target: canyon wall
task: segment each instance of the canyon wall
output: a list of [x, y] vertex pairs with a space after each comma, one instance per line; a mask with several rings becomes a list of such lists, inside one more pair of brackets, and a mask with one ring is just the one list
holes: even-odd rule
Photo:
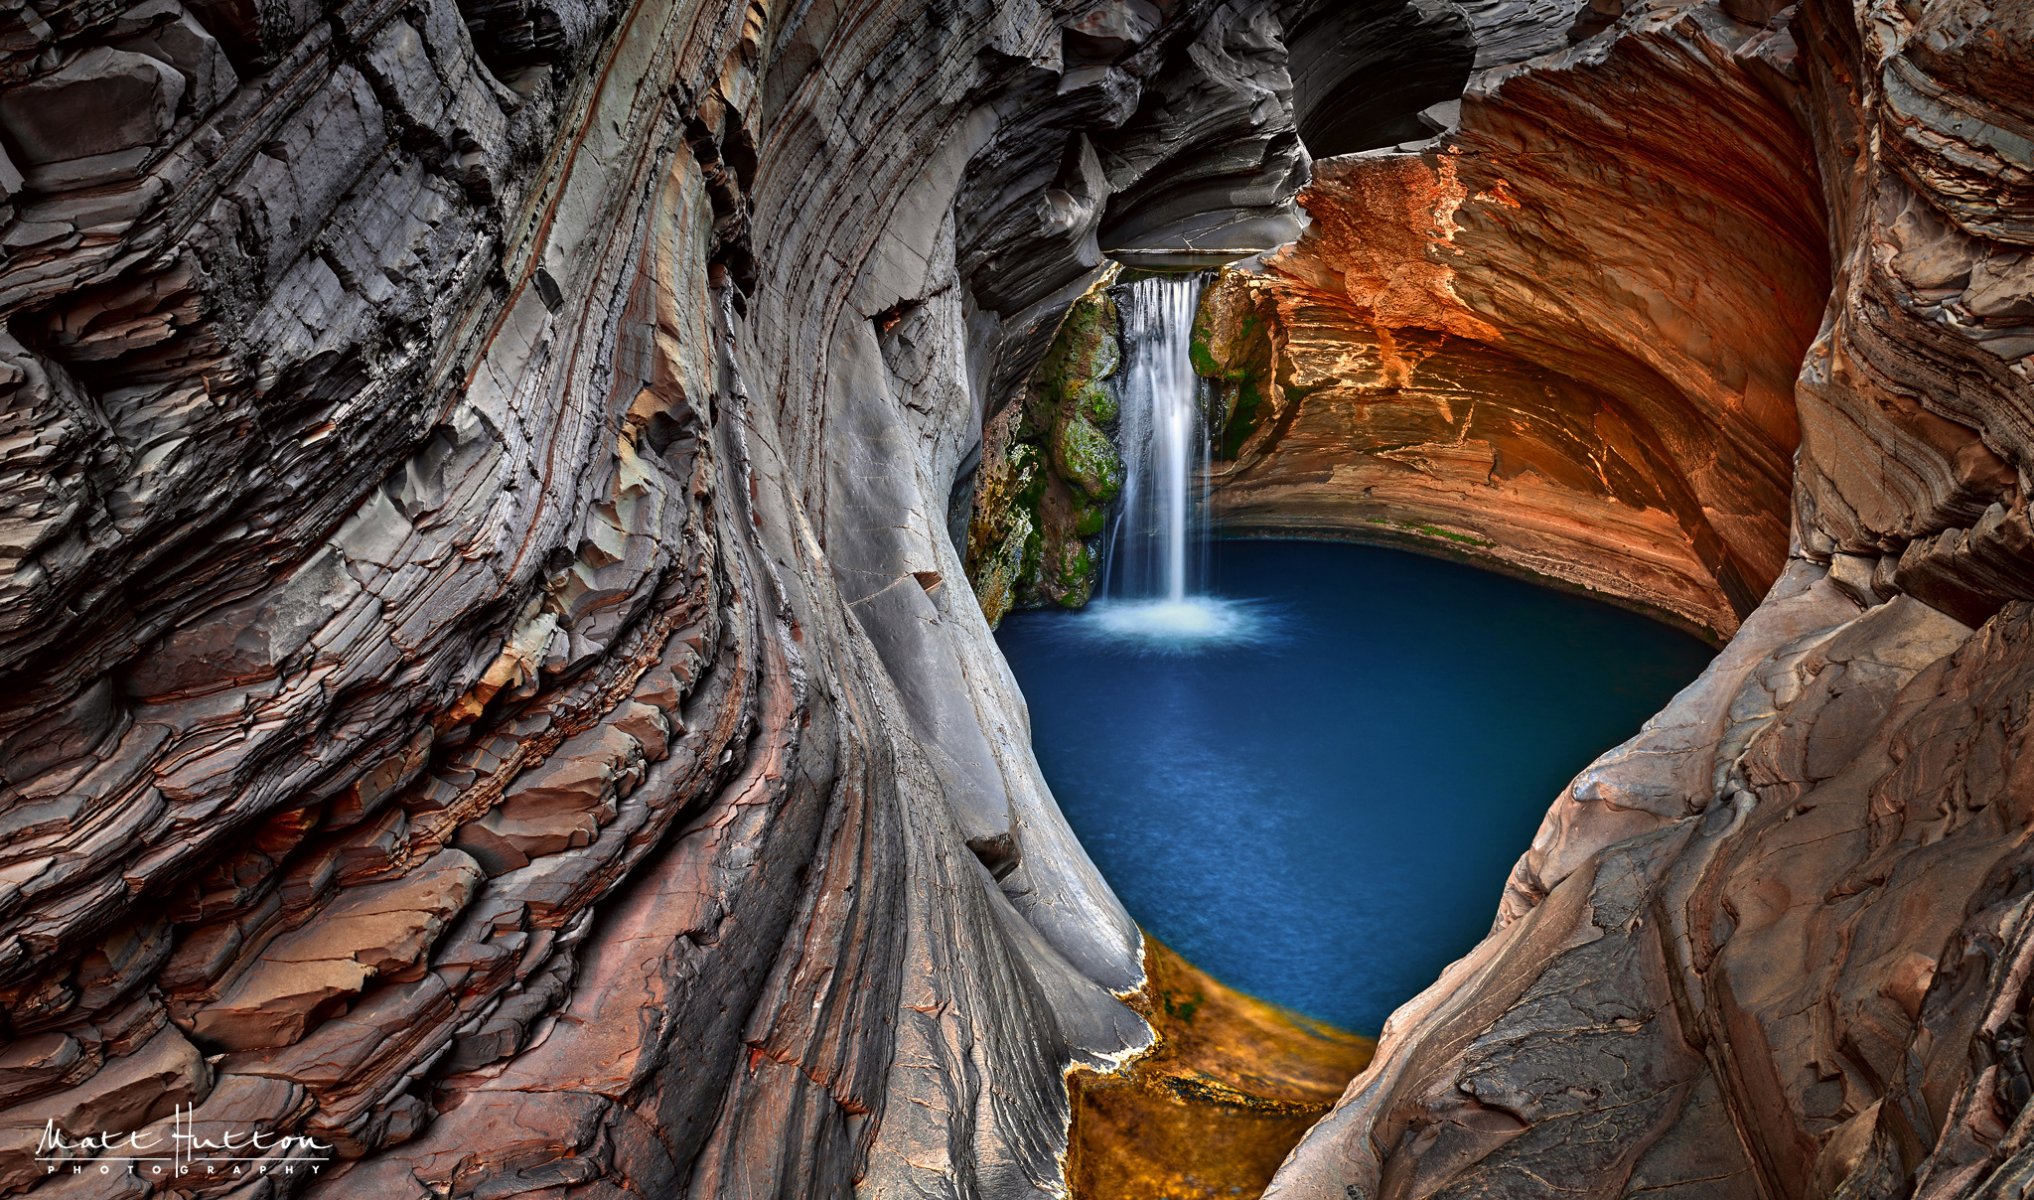
[[1325, 163], [1304, 201], [1316, 225], [1257, 275], [1233, 279], [1208, 317], [1209, 371], [1257, 397], [1223, 485], [1230, 522], [1242, 528], [1357, 529], [1374, 517], [1415, 537], [1456, 533], [1459, 547], [1736, 633], [1702, 678], [1560, 795], [1507, 884], [1491, 935], [1387, 1023], [1375, 1063], [1287, 1159], [1266, 1196], [1279, 1200], [1435, 1197], [2000, 1197], [2024, 1195], [2034, 1178], [2034, 1066], [2026, 1040], [2034, 946], [2034, 773], [2034, 540], [2028, 522], [2034, 263], [2034, 9], [1971, 3], [1591, 6], [1562, 48], [1472, 78], [1454, 132], [1423, 148]]
[[1141, 980], [1138, 934], [1058, 817], [960, 558], [982, 442], [1107, 262], [1204, 266], [1291, 242], [1310, 133], [1324, 149], [1302, 237], [1217, 293], [1199, 351], [1229, 405], [1221, 516], [1233, 529], [1389, 536], [1592, 588], [1734, 639], [1704, 679], [1557, 799], [1488, 940], [1394, 1019], [1370, 1069], [1282, 1167], [1275, 1196], [2011, 1196], [2027, 1177], [2030, 562], [2034, 18], [2025, 5], [1863, 2], [1320, 4], [1289, 0], [851, 0], [790, 4], [669, 0], [112, 0], [14, 6], [0, 28], [0, 1188], [54, 1195], [147, 1195], [146, 1176], [47, 1173], [37, 1135], [159, 1126], [185, 1106], [200, 1128], [306, 1132], [336, 1147], [322, 1173], [199, 1182], [211, 1195], [1022, 1196], [1062, 1189], [1069, 1064], [1107, 1065], [1149, 1036], [1118, 996]]
[[1798, 438], [1791, 391], [1830, 283], [1813, 144], [1798, 120], [1790, 41], [1703, 6], [1674, 6], [1562, 55], [1484, 67], [1456, 110], [1427, 114], [1460, 126], [1424, 147], [1383, 149], [1323, 161], [1301, 201], [1313, 221], [1305, 236], [1255, 270], [1228, 273], [1204, 310], [1199, 367], [1223, 390], [1225, 424], [1213, 519], [1232, 532], [1385, 539], [1577, 585], [1724, 637], [1778, 574], [1785, 552], [1790, 458]]
[[166, 1184], [244, 1195], [1025, 1195], [1060, 1191], [1070, 1063], [1105, 1064], [1149, 1035], [1115, 996], [1140, 982], [1139, 936], [1062, 822], [1031, 761], [1024, 710], [963, 578], [950, 526], [981, 425], [1043, 353], [1060, 314], [1103, 270], [1102, 245], [1268, 247], [1295, 232], [1290, 196], [1304, 175], [1279, 37], [1293, 6], [1237, 0], [889, 3], [155, 0], [13, 7], [0, 20], [0, 387], [0, 1189], [66, 1195], [147, 1194], [149, 1177], [32, 1162], [42, 1132], [161, 1131], [182, 1107], [200, 1130], [307, 1134], [336, 1147], [324, 1170]]

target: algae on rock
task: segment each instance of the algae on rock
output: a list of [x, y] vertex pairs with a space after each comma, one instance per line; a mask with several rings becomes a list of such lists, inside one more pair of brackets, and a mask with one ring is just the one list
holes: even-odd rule
[[1097, 540], [1105, 527], [1108, 507], [1121, 491], [1124, 467], [1115, 439], [1119, 419], [1118, 402], [1109, 382], [1121, 364], [1118, 311], [1108, 289], [1115, 277], [1112, 271], [1070, 307], [1050, 347], [1016, 401], [986, 421], [968, 534], [967, 573], [992, 627], [1011, 609], [1053, 605], [1080, 608], [1093, 597], [1100, 559]]
[[1189, 353], [1194, 371], [1211, 384], [1212, 398], [1207, 415], [1218, 457], [1234, 461], [1259, 426], [1277, 408], [1274, 372], [1279, 348], [1275, 339], [1275, 318], [1263, 313], [1248, 272], [1224, 269], [1206, 289], [1192, 329]]

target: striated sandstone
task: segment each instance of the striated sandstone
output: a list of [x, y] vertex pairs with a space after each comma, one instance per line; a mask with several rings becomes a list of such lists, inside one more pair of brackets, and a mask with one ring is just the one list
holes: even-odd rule
[[[1296, 2], [848, 4], [156, 1], [20, 7], [0, 18], [0, 779], [0, 1016], [7, 1129], [139, 1127], [189, 1105], [204, 1128], [254, 1123], [331, 1142], [339, 1159], [314, 1180], [207, 1182], [206, 1194], [521, 1195], [1054, 1194], [1069, 1111], [1062, 1071], [1142, 1045], [1149, 1031], [1114, 995], [1139, 981], [1138, 934], [1064, 827], [1030, 757], [1022, 703], [995, 653], [956, 548], [985, 411], [1002, 409], [1119, 239], [1161, 256], [1209, 244], [1258, 251], [1290, 235], [1303, 167], [1280, 40]], [[10, 1137], [0, 1188], [42, 1188]]]
[[[1215, 521], [1234, 532], [1387, 538], [1563, 580], [1727, 636], [1781, 568], [1790, 456], [1797, 440], [1792, 383], [1830, 283], [1813, 145], [1793, 115], [1800, 88], [1764, 62], [1756, 31], [1702, 7], [1674, 7], [1571, 52], [1480, 72], [1463, 98], [1454, 133], [1420, 150], [1383, 150], [1325, 161], [1301, 199], [1313, 222], [1305, 237], [1252, 272], [1229, 274], [1203, 310], [1203, 371], [1220, 381], [1228, 410], [1223, 462], [1214, 481]], [[1646, 96], [1644, 120], [1630, 112], [1632, 96]]]
[[[1531, 278], [1491, 274], [1585, 230], [1592, 214], [1556, 215], [1541, 188], [1566, 169], [1579, 196], [1634, 173], [1602, 166], [1611, 145], [1648, 171], [1686, 164], [1619, 214], [1632, 236], [1588, 241], [1567, 266], [1599, 268], [1626, 312], [1603, 310], [1604, 291], [1568, 279], [1562, 322], [1583, 318], [1613, 345], [1573, 343], [1609, 408], [1643, 416], [1657, 439], [1640, 443], [1700, 502], [1680, 547], [1743, 620], [1713, 666], [1639, 733], [1576, 777], [1513, 872], [1492, 934], [1389, 1020], [1374, 1063], [1284, 1163], [1267, 1197], [1993, 1197], [2020, 1194], [2028, 1179], [2027, 959], [2030, 635], [2027, 441], [2029, 317], [2013, 274], [2028, 240], [2023, 201], [2034, 42], [2022, 6], [1811, 3], [1794, 8], [1635, 5], [1577, 25], [1575, 48], [1476, 77], [1455, 134], [1392, 169], [1465, 179], [1447, 231], [1359, 306], [1345, 289], [1280, 352], [1298, 379], [1311, 364], [1366, 360], [1314, 348], [1386, 342], [1409, 312], [1431, 333], [1438, 275], [1458, 300], [1401, 379], [1415, 394], [1343, 402], [1404, 408], [1460, 340], [1524, 347], [1540, 369], [1552, 339]], [[1333, 256], [1300, 244], [1303, 284], [1269, 273], [1230, 286], [1279, 317], [1339, 285], [1328, 272], [1377, 274], [1362, 245]], [[1689, 102], [1615, 117], [1617, 137], [1590, 135], [1572, 105], [1645, 62], [1645, 92]], [[1474, 492], [1437, 471], [1392, 493], [1486, 535], [1513, 562], [1512, 527], [1456, 497]], [[1656, 372], [1645, 405], [1606, 368], [1610, 348]], [[1378, 456], [1354, 421], [1299, 453]], [[1576, 507], [1546, 487], [1538, 499], [1514, 492], [1524, 526]], [[1775, 494], [1796, 420], [1800, 435], [1784, 543]], [[1494, 132], [1542, 128], [1533, 161], [1507, 160]], [[1294, 478], [1300, 519], [1351, 498]], [[1827, 299], [1816, 327], [1799, 319], [1817, 292], [1819, 230], [1827, 229]], [[1733, 236], [1653, 240], [1692, 213]], [[1635, 249], [1682, 285], [1632, 287]], [[1599, 587], [1574, 552], [1533, 569]], [[1282, 431], [1262, 435], [1256, 470], [1278, 479]], [[1678, 594], [1636, 575], [1622, 595], [1656, 605]], [[1306, 395], [1291, 423], [1295, 443], [1322, 424]], [[1611, 569], [1658, 556], [1602, 546]], [[1339, 164], [1330, 165], [1311, 205], [1326, 206]], [[1244, 455], [1232, 476], [1247, 498], [1252, 462]], [[1571, 435], [1571, 462], [1600, 453]], [[1778, 574], [1755, 608], [1741, 595]]]

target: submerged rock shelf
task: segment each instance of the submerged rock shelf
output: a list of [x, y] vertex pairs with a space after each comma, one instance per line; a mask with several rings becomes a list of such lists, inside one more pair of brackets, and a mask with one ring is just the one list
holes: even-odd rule
[[1374, 1043], [1225, 987], [1157, 941], [1145, 940], [1145, 983], [1128, 1001], [1153, 1027], [1153, 1045], [1117, 1070], [1076, 1069], [1069, 1077], [1073, 1106], [1066, 1180], [1073, 1200], [1224, 1200], [1258, 1195], [1304, 1130], [1326, 1112], [1373, 1054]]

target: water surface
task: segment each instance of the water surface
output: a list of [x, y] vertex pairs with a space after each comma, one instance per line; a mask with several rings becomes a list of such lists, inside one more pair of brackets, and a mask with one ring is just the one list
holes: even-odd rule
[[1596, 755], [1630, 736], [1710, 659], [1703, 643], [1623, 609], [1453, 563], [1375, 547], [1295, 542], [1220, 543], [1215, 553], [1216, 592], [1232, 636], [1183, 640], [1149, 637], [1150, 623], [1109, 610], [1011, 613], [997, 635], [1030, 704], [1035, 752], [1068, 820], [1130, 911], [1148, 931], [1227, 984], [1366, 1034], [1488, 931], [1504, 879], [1557, 791]]

